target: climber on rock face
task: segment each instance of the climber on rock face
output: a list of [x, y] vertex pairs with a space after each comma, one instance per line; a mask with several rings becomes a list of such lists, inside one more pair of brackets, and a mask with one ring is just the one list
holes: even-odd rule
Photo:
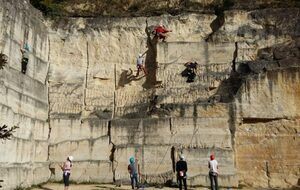
[[22, 59], [21, 64], [22, 62], [22, 66], [21, 70], [23, 74], [25, 74], [27, 69], [27, 65], [29, 60], [29, 54], [30, 50], [29, 46], [27, 42], [26, 41], [23, 45], [23, 46], [20, 50], [22, 54]]
[[159, 26], [155, 27], [153, 33], [154, 31], [155, 36], [156, 36], [160, 39], [162, 39], [162, 42], [165, 42], [167, 35], [168, 32], [172, 32], [172, 30], [165, 29], [167, 28], [163, 25], [161, 23]]
[[143, 71], [146, 76], [147, 74], [147, 72], [145, 68], [144, 61], [144, 57], [142, 56], [146, 53], [142, 54], [141, 53], [138, 55], [137, 62], [137, 70], [136, 77], [140, 76], [139, 75], [139, 72], [142, 71]]
[[194, 82], [194, 80], [196, 76], [196, 72], [198, 65], [199, 64], [196, 61], [192, 62], [188, 62], [183, 65], [187, 68], [182, 72], [182, 76], [185, 77], [187, 77], [187, 82], [189, 83]]

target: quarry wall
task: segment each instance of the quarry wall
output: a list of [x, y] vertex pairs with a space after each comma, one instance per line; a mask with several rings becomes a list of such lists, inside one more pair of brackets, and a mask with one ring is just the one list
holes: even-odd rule
[[[49, 47], [47, 29], [42, 20], [42, 15], [38, 11], [33, 9], [26, 1], [18, 1], [12, 2], [11, 1], [0, 1], [0, 51], [8, 56], [8, 63], [6, 67], [0, 71], [0, 85], [1, 91], [0, 95], [1, 125], [5, 124], [9, 126], [16, 126], [20, 127], [16, 131], [12, 140], [2, 141], [0, 144], [0, 179], [5, 180], [1, 184], [4, 189], [13, 189], [19, 186], [28, 186], [45, 182], [49, 178], [48, 165], [48, 137], [49, 133], [48, 116], [48, 91], [46, 81], [49, 64], [48, 59]], [[21, 73], [21, 59], [22, 55], [20, 50], [22, 43], [28, 39], [30, 46], [29, 61], [26, 75]]]
[[[1, 73], [1, 123], [19, 126], [14, 138], [1, 144], [1, 171], [0, 178], [4, 179], [4, 187], [11, 189], [17, 186], [27, 186], [50, 180], [57, 181], [61, 180], [61, 173], [58, 165], [70, 154], [75, 158], [71, 178], [74, 182], [123, 183], [129, 182], [127, 168], [129, 156], [135, 156], [139, 161], [143, 179], [150, 183], [167, 183], [175, 181], [174, 165], [181, 153], [185, 155], [189, 167], [188, 176], [188, 185], [209, 185], [207, 162], [210, 154], [214, 153], [220, 165], [220, 185], [227, 187], [236, 187], [240, 185], [255, 187], [291, 187], [297, 185], [299, 178], [299, 89], [299, 8], [244, 10], [232, 10], [224, 11], [223, 16], [211, 14], [184, 13], [176, 16], [166, 15], [147, 17], [132, 17], [70, 18], [44, 22], [40, 14], [22, 0], [14, 4], [4, 1], [1, 7], [1, 49], [9, 58], [8, 66]], [[19, 49], [24, 38], [28, 38], [32, 50], [26, 76], [20, 72], [21, 55]], [[159, 42], [151, 33], [151, 29], [160, 22], [172, 30], [166, 43]], [[198, 61], [195, 81], [189, 83], [183, 73], [186, 68], [183, 64], [189, 61]], [[136, 56], [146, 51], [145, 62], [148, 74], [136, 77]], [[217, 23], [217, 27], [212, 27], [212, 23]], [[12, 174], [20, 177], [11, 178]]]

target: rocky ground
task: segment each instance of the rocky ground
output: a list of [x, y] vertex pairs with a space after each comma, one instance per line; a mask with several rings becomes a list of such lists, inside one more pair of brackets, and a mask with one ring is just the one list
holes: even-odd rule
[[[130, 189], [132, 188], [128, 185], [116, 186], [117, 185], [107, 184], [78, 184], [76, 185], [71, 185], [69, 188], [69, 190], [95, 190], [114, 189], [123, 190]], [[57, 183], [48, 183], [32, 189], [30, 190], [62, 190], [64, 189], [63, 184]], [[158, 189], [165, 190], [178, 189], [176, 188], [164, 187], [160, 186], [158, 187], [152, 186], [148, 186], [150, 187], [145, 187], [141, 189], [155, 189], [160, 190]], [[207, 190], [210, 188], [204, 187], [197, 187], [193, 188], [187, 188], [190, 190]], [[250, 190], [270, 190], [272, 189], [252, 188], [239, 188], [237, 189]], [[232, 188], [224, 187], [225, 188], [220, 188], [220, 190], [233, 190]], [[298, 188], [294, 188], [295, 190]]]

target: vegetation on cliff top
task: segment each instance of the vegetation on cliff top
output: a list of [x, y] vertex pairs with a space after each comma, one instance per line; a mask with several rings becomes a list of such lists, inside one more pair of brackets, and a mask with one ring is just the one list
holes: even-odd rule
[[79, 17], [116, 16], [118, 17], [123, 16], [154, 16], [164, 14], [169, 14], [176, 15], [185, 12], [198, 12], [202, 13], [213, 12], [217, 10], [240, 9], [245, 9], [250, 10], [254, 9], [273, 8], [300, 7], [300, 0], [290, 0], [282, 1], [274, 0], [252, 1], [250, 2], [242, 0], [30, 0], [31, 4], [38, 9], [40, 9], [46, 16], [60, 16]]

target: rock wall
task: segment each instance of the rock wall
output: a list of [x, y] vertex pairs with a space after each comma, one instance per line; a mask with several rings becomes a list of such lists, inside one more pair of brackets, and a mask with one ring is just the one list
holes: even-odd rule
[[[288, 69], [264, 73], [257, 76], [256, 80], [250, 79], [242, 86], [240, 99], [238, 100], [237, 105], [239, 112], [239, 122], [236, 129], [236, 163], [239, 170], [240, 179], [244, 185], [251, 186], [288, 187], [295, 185], [299, 179], [299, 145], [300, 141], [299, 134], [299, 101], [296, 97], [299, 92], [299, 68], [290, 68]], [[252, 102], [257, 100], [259, 103]]]
[[[220, 163], [220, 184], [227, 186], [247, 185], [257, 187], [290, 187], [296, 184], [299, 164], [297, 150], [290, 158], [284, 153], [286, 144], [294, 139], [290, 149], [295, 149], [299, 144], [297, 118], [297, 104], [293, 105], [294, 109], [287, 109], [284, 104], [292, 97], [298, 97], [294, 87], [292, 93], [275, 90], [289, 85], [288, 80], [282, 80], [282, 84], [272, 79], [262, 82], [262, 88], [251, 84], [258, 83], [262, 71], [272, 75], [276, 73], [287, 72], [282, 67], [300, 66], [298, 59], [288, 66], [273, 56], [268, 49], [298, 42], [299, 30], [297, 26], [299, 9], [267, 9], [250, 11], [240, 10], [225, 11], [223, 16], [206, 14], [185, 14], [174, 16], [123, 18], [106, 18], [70, 19], [52, 23], [50, 61], [50, 127], [59, 133], [65, 130], [64, 126], [68, 123], [72, 135], [70, 143], [65, 137], [59, 138], [51, 135], [50, 139], [55, 139], [50, 146], [50, 154], [58, 161], [71, 154], [77, 158], [74, 181], [121, 182], [128, 182], [127, 166], [129, 157], [133, 155], [138, 158], [142, 169], [143, 179], [151, 183], [166, 183], [175, 179], [174, 166], [180, 152], [185, 154], [190, 167], [188, 184], [193, 185], [208, 185], [207, 170], [207, 159], [213, 151]], [[272, 131], [268, 126], [273, 117], [285, 119], [285, 113], [291, 113], [293, 117], [289, 129], [284, 129], [279, 136], [287, 136], [278, 140], [268, 141], [265, 148], [256, 145], [258, 134], [253, 132], [245, 137], [243, 130], [251, 126], [264, 131], [262, 135], [268, 135]], [[148, 31], [158, 23], [162, 23], [173, 30], [166, 43], [158, 42]], [[274, 164], [275, 160], [270, 154], [253, 154], [258, 151], [268, 150], [277, 145], [281, 147], [276, 153], [287, 160], [285, 168], [291, 167], [290, 172], [279, 170], [280, 164]], [[199, 65], [195, 82], [189, 84], [182, 73], [185, 69], [184, 62], [197, 61]], [[148, 74], [135, 77], [135, 60], [138, 53], [147, 51], [145, 61]], [[101, 171], [98, 175], [85, 169], [86, 162], [99, 164], [91, 171]], [[276, 97], [281, 101], [272, 102], [272, 106], [266, 105]], [[82, 132], [84, 126], [89, 129], [87, 134]], [[97, 135], [93, 134], [100, 127], [101, 131]], [[63, 151], [62, 146], [68, 146], [67, 151]], [[94, 142], [102, 142], [101, 148]], [[292, 77], [296, 82], [297, 87], [298, 77]], [[258, 163], [259, 168], [248, 172], [252, 168], [256, 168]], [[266, 85], [272, 86], [272, 93], [269, 89]], [[265, 120], [265, 114], [272, 117]], [[81, 151], [76, 150], [75, 146], [80, 147]], [[281, 120], [275, 125], [280, 127]], [[216, 27], [212, 27], [212, 23], [217, 23]], [[244, 148], [249, 143], [251, 148]], [[58, 180], [60, 175], [52, 178]], [[268, 166], [266, 177], [266, 162]], [[252, 177], [246, 177], [250, 172]], [[281, 175], [289, 176], [283, 179]]]
[[[0, 184], [6, 189], [13, 189], [19, 186], [26, 187], [44, 182], [48, 179], [50, 174], [48, 168], [48, 142], [49, 128], [47, 120], [48, 118], [48, 92], [46, 83], [46, 79], [48, 71], [48, 40], [47, 29], [42, 20], [42, 15], [31, 7], [26, 1], [10, 1], [0, 0], [0, 51], [7, 55], [8, 59], [8, 63], [6, 67], [0, 71], [0, 122], [1, 126], [4, 124], [11, 126], [15, 125], [19, 127], [16, 131], [12, 140], [2, 141], [0, 144], [0, 179], [5, 180]], [[27, 72], [25, 75], [21, 73], [21, 54], [20, 50], [21, 44], [24, 40], [28, 40], [31, 48]]]

